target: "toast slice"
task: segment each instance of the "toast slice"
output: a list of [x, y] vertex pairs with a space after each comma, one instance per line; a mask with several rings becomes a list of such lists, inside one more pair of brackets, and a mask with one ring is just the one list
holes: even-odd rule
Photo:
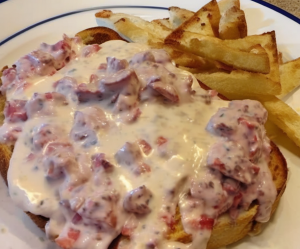
[[[241, 213], [236, 220], [233, 221], [226, 213], [220, 216], [213, 229], [212, 235], [208, 244], [208, 249], [213, 249], [228, 245], [243, 238], [248, 234], [256, 234], [260, 232], [261, 224], [254, 220], [259, 206], [254, 202], [250, 209]], [[277, 191], [277, 197], [273, 205], [272, 213], [274, 213], [279, 203], [281, 197], [285, 189], [286, 185], [288, 171], [286, 161], [277, 146], [273, 143], [271, 143], [272, 150], [270, 156], [270, 161], [269, 165]], [[9, 161], [12, 154], [13, 148], [6, 145], [0, 144], [0, 172], [7, 184], [7, 173], [9, 166]], [[180, 214], [178, 210], [176, 217], [175, 229], [168, 235], [170, 240], [174, 240], [189, 243], [192, 237], [184, 232], [181, 222]], [[27, 212], [30, 218], [34, 221], [37, 226], [43, 230], [47, 221], [45, 217], [35, 215]], [[128, 239], [123, 236], [117, 238], [110, 247], [111, 248], [117, 249], [120, 241]], [[0, 113], [2, 113], [6, 99], [4, 95], [0, 95]], [[0, 122], [3, 123], [3, 114], [0, 118]]]
[[78, 36], [82, 39], [83, 43], [87, 45], [94, 44], [101, 44], [107, 41], [114, 40], [123, 40], [125, 41], [118, 33], [111, 29], [105, 27], [101, 27], [97, 26], [98, 27], [94, 27], [83, 30], [77, 33], [76, 36]]

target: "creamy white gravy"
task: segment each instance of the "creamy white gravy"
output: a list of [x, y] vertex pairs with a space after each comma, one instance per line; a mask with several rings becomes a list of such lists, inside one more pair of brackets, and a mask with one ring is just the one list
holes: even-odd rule
[[[263, 207], [257, 217], [259, 221], [268, 221], [270, 213], [270, 208], [276, 196], [276, 192], [268, 167], [269, 142], [264, 133], [263, 122], [257, 122], [256, 115], [263, 117], [265, 113], [251, 101], [238, 103], [236, 109], [228, 109], [229, 119], [221, 124], [225, 124], [225, 133], [217, 133], [224, 130], [212, 115], [218, 112], [219, 108], [228, 106], [228, 102], [223, 101], [201, 89], [196, 81], [190, 74], [175, 67], [162, 50], [150, 50], [145, 45], [113, 41], [102, 44], [100, 48], [96, 46], [82, 47], [79, 41], [64, 37], [64, 42], [70, 45], [44, 45], [40, 48], [53, 56], [49, 59], [45, 54], [18, 60], [16, 71], [4, 72], [2, 92], [6, 93], [7, 101], [24, 100], [25, 107], [7, 109], [5, 123], [0, 129], [1, 141], [15, 145], [8, 172], [9, 192], [12, 198], [23, 210], [50, 218], [46, 228], [47, 235], [64, 248], [93, 248], [106, 249], [114, 238], [121, 234], [130, 237], [130, 241], [122, 241], [118, 248], [205, 248], [217, 216], [221, 213], [229, 210], [231, 217], [236, 218], [241, 209], [248, 208], [251, 202], [258, 198], [258, 192], [265, 193], [266, 198], [259, 200]], [[187, 244], [165, 240], [172, 228], [177, 205], [181, 209], [184, 231], [193, 235], [193, 243]], [[238, 128], [243, 122], [231, 126], [226, 123], [230, 119], [236, 119], [246, 115], [246, 122], [254, 123], [258, 130], [252, 132], [251, 128]], [[237, 162], [245, 170], [235, 174], [227, 173], [235, 166], [228, 163], [228, 157], [240, 158], [240, 152], [247, 162]], [[250, 114], [236, 114], [237, 110], [246, 106], [251, 108]], [[218, 143], [228, 144], [232, 152], [225, 152], [218, 148]], [[226, 129], [241, 130], [235, 137]], [[47, 94], [57, 91], [64, 95]], [[211, 149], [216, 150], [212, 156]]]

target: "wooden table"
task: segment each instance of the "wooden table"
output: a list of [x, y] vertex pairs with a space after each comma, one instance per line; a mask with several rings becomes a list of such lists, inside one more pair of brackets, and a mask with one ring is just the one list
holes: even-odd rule
[[274, 5], [298, 17], [299, 19], [300, 17], [300, 0], [263, 0]]

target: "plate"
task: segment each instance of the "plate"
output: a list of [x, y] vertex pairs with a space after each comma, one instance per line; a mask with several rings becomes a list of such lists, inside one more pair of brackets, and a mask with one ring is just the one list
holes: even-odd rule
[[[109, 8], [116, 12], [122, 12], [137, 15], [149, 20], [168, 16], [167, 7], [176, 5], [187, 9], [196, 10], [207, 2], [202, 0], [197, 2], [191, 1], [167, 0], [152, 0], [150, 7], [148, 1], [141, 6], [140, 1], [134, 0], [128, 1], [126, 6], [119, 0], [108, 1], [104, 0], [74, 1], [61, 1], [57, 0], [47, 1], [28, 0], [26, 1], [16, 0], [1, 3], [0, 14], [0, 65], [10, 65], [21, 56], [34, 49], [42, 42], [53, 43], [61, 38], [63, 33], [72, 36], [77, 32], [89, 27], [96, 26], [96, 22], [94, 18], [94, 13], [103, 8]], [[276, 213], [262, 233], [255, 237], [249, 237], [229, 247], [236, 249], [256, 249], [260, 248], [269, 249], [286, 248], [287, 242], [290, 249], [300, 248], [298, 222], [300, 218], [300, 201], [298, 197], [300, 189], [300, 150], [278, 130], [273, 139], [280, 147], [287, 160], [289, 168], [289, 176], [287, 188]], [[1, 249], [57, 249], [58, 247], [46, 239], [45, 234], [18, 208], [12, 203], [8, 195], [7, 189], [2, 178], [0, 178], [0, 235]], [[282, 14], [267, 7], [251, 1], [243, 0], [241, 8], [245, 11], [249, 29], [249, 34], [255, 34], [275, 30], [279, 49], [283, 54], [285, 60], [295, 59], [300, 56], [300, 26], [297, 18], [291, 19]], [[300, 92], [296, 91], [285, 99], [296, 111], [300, 106], [300, 101], [297, 102]], [[19, 22], [15, 21], [17, 15]], [[44, 11], [34, 11], [40, 9]]]

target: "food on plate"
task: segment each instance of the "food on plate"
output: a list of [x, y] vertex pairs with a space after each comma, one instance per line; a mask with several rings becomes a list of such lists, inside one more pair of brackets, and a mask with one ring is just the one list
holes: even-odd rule
[[[267, 222], [274, 211], [285, 187], [287, 172], [285, 160], [275, 145], [267, 138], [264, 126], [268, 113], [259, 102], [251, 100], [234, 101], [230, 102], [218, 99], [217, 92], [202, 90], [192, 75], [175, 67], [166, 51], [159, 49], [150, 49], [147, 45], [114, 41], [84, 46], [78, 37], [72, 38], [65, 36], [63, 40], [53, 45], [43, 44], [36, 50], [20, 58], [14, 66], [3, 71], [1, 91], [7, 99], [4, 109], [5, 118], [0, 130], [0, 141], [8, 145], [1, 147], [2, 151], [9, 150], [7, 146], [14, 145], [7, 176], [10, 194], [13, 200], [26, 211], [49, 218], [45, 228], [48, 237], [52, 239], [62, 248], [107, 248], [118, 235], [122, 234], [116, 248], [172, 247], [215, 248], [229, 244], [243, 237], [249, 232], [259, 230], [260, 223]], [[226, 229], [236, 222], [235, 233], [227, 234]], [[39, 225], [45, 221], [39, 220]]]
[[247, 36], [247, 25], [244, 11], [234, 6], [226, 11], [220, 20], [219, 31], [219, 35], [221, 39], [234, 39], [243, 38]]
[[240, 9], [240, 1], [238, 0], [222, 0], [218, 2], [218, 4], [221, 16], [223, 16], [227, 10], [231, 9], [231, 8], [235, 7], [239, 9]]
[[281, 100], [275, 96], [256, 95], [250, 94], [252, 95], [238, 94], [234, 93], [234, 94], [223, 91], [220, 93], [230, 99], [242, 99], [249, 98], [257, 100], [261, 102], [264, 106], [268, 112], [268, 116], [269, 120], [275, 124], [299, 147], [300, 147], [300, 134], [299, 130], [300, 124], [300, 116], [291, 107]]
[[79, 36], [82, 40], [83, 43], [87, 45], [94, 44], [101, 44], [107, 41], [114, 40], [124, 40], [118, 33], [113, 30], [106, 27], [93, 27], [84, 30], [77, 33], [76, 36]]
[[219, 24], [221, 16], [217, 2], [215, 0], [210, 2], [204, 6], [195, 13], [178, 27], [176, 29], [179, 33], [179, 31], [183, 31], [196, 32], [202, 35], [216, 37], [218, 37]]
[[293, 90], [300, 85], [300, 58], [297, 58], [297, 59], [290, 61], [284, 63], [279, 65], [280, 72], [281, 92], [280, 96], [283, 96], [287, 94]]
[[172, 29], [171, 22], [170, 24], [169, 18], [164, 18], [162, 19], [155, 19], [150, 22], [155, 23], [156, 23], [166, 28], [171, 29]]
[[[300, 147], [299, 123], [300, 118], [293, 110], [275, 96], [290, 91], [295, 85], [286, 77], [291, 71], [294, 80], [298, 77], [294, 69], [298, 64], [297, 60], [280, 65], [275, 36], [275, 32], [247, 37], [247, 27], [244, 14], [236, 0], [223, 0], [218, 3], [213, 0], [195, 12], [175, 7], [169, 9], [170, 17], [149, 22], [139, 17], [105, 10], [96, 14], [97, 23], [114, 29], [119, 35], [104, 27], [87, 29], [78, 33], [74, 39], [64, 36], [63, 40], [53, 45], [42, 44], [40, 48], [20, 58], [13, 67], [3, 70], [1, 92], [1, 101], [4, 117], [0, 133], [2, 161], [0, 172], [5, 179], [8, 170], [8, 183], [11, 197], [27, 212], [40, 228], [46, 227], [47, 236], [63, 248], [174, 248], [218, 248], [232, 243], [250, 234], [259, 234], [262, 223], [267, 222], [276, 209], [285, 188], [287, 177], [287, 168], [285, 160], [278, 148], [267, 138], [264, 124], [268, 118], [281, 128]], [[235, 101], [228, 102], [218, 99], [218, 93]], [[201, 85], [215, 90], [205, 91], [199, 87], [196, 77]], [[112, 39], [132, 41], [139, 44], [116, 41]]]
[[[133, 23], [135, 25], [141, 30], [143, 30], [148, 33], [153, 35], [157, 40], [163, 41], [163, 39], [173, 30], [159, 24], [155, 22], [149, 22], [137, 16], [129, 15], [130, 14], [116, 13], [111, 12], [113, 11], [108, 10], [104, 10], [95, 14], [97, 23], [100, 26], [105, 26], [109, 28], [114, 29], [114, 26], [117, 21], [122, 20], [128, 19], [129, 23]], [[130, 41], [131, 40], [127, 37], [121, 32], [120, 33], [125, 39]]]
[[254, 94], [266, 93], [266, 95], [274, 95], [280, 92], [280, 84], [276, 85], [270, 84], [269, 85], [270, 81], [264, 77], [258, 74], [252, 74], [248, 72], [236, 70], [234, 70], [229, 73], [225, 72], [201, 73], [196, 73], [195, 76], [198, 80], [205, 84], [209, 87], [218, 91], [219, 92], [223, 92], [225, 88], [227, 93]]
[[221, 17], [219, 25], [219, 37], [222, 39], [235, 39], [242, 38], [246, 36], [247, 36], [247, 24], [244, 11], [240, 9], [240, 4], [239, 0], [222, 0], [218, 2], [218, 3], [221, 15]]
[[[157, 36], [150, 28], [140, 28], [136, 22], [132, 22], [128, 16], [119, 20], [114, 23], [110, 22], [110, 27], [127, 37], [130, 40], [136, 42], [142, 42], [149, 45], [166, 49], [175, 60], [177, 66], [193, 73], [204, 84], [216, 89], [221, 92], [226, 96], [230, 96], [238, 98], [243, 98], [266, 99], [261, 103], [266, 103], [269, 98], [280, 101], [280, 106], [285, 106], [289, 111], [289, 115], [299, 119], [298, 114], [275, 97], [277, 96], [282, 97], [298, 85], [299, 80], [297, 74], [298, 59], [292, 62], [288, 62], [283, 65], [281, 53], [277, 49], [275, 31], [269, 32], [264, 34], [247, 36], [241, 39], [221, 40], [216, 37], [200, 36], [201, 30], [190, 32], [180, 29], [180, 25], [188, 21], [196, 13], [176, 7], [169, 8], [169, 19], [170, 25], [167, 27], [172, 27], [171, 32], [168, 36], [163, 37], [159, 31]], [[210, 46], [217, 48], [221, 47], [224, 55], [228, 53], [230, 58], [234, 58], [234, 53], [238, 52], [251, 54], [249, 60], [245, 59], [249, 65], [255, 67], [244, 70], [240, 69], [245, 65], [241, 62], [235, 70], [232, 64], [217, 54], [210, 52], [214, 51]], [[299, 129], [292, 131], [288, 129], [288, 121], [282, 118], [280, 122], [276, 122], [285, 133], [298, 145], [297, 137], [300, 137]], [[235, 0], [222, 0], [218, 3], [222, 17], [226, 11], [233, 7], [240, 8], [239, 1]], [[255, 59], [268, 57], [268, 65], [264, 64], [264, 67], [260, 68], [251, 63], [253, 54], [258, 56]], [[271, 116], [278, 117], [281, 115], [279, 109], [270, 108]], [[239, 78], [245, 80], [250, 86], [243, 88], [238, 86]], [[244, 25], [242, 19], [237, 18], [236, 26]], [[198, 60], [188, 60], [190, 54], [197, 56]], [[203, 48], [196, 46], [204, 43], [207, 46]], [[185, 37], [191, 41], [194, 46], [183, 39]], [[217, 42], [212, 45], [208, 42], [209, 40]], [[143, 24], [147, 27], [149, 23], [145, 22]], [[115, 13], [113, 16], [124, 15]], [[222, 83], [217, 82], [222, 77]], [[161, 39], [164, 39], [164, 44], [162, 45]], [[181, 43], [185, 43], [185, 46], [180, 46]], [[95, 18], [98, 20], [98, 13]], [[218, 59], [223, 60], [222, 64]], [[177, 33], [177, 28], [181, 31]], [[189, 35], [181, 35], [185, 33]], [[181, 53], [183, 59], [180, 58]]]
[[249, 52], [243, 51], [238, 47], [237, 48], [233, 48], [224, 43], [224, 41], [218, 38], [205, 36], [198, 34], [186, 31], [178, 31], [174, 30], [170, 35], [166, 37], [165, 44], [176, 47], [175, 48], [190, 52], [202, 57], [222, 62], [223, 63], [236, 69], [241, 69], [247, 71], [263, 73], [270, 73], [270, 65], [268, 55], [265, 53], [260, 53], [258, 54]]
[[194, 15], [194, 12], [186, 9], [181, 8], [174, 6], [170, 7], [169, 8], [169, 21], [171, 25], [170, 25], [172, 29], [176, 29], [178, 27], [183, 23], [189, 19]]

